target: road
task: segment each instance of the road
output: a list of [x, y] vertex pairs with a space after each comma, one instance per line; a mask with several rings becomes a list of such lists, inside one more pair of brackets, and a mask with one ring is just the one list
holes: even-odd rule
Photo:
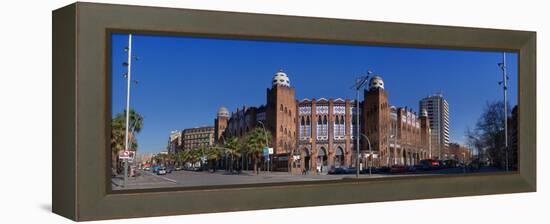
[[[114, 190], [131, 189], [144, 189], [159, 188], [182, 187], [211, 186], [247, 184], [270, 183], [295, 182], [327, 180], [340, 180], [344, 178], [355, 178], [354, 174], [344, 175], [293, 175], [286, 172], [270, 172], [272, 173], [263, 172], [256, 176], [250, 172], [244, 172], [240, 174], [230, 174], [224, 171], [218, 171], [214, 173], [207, 172], [181, 171], [175, 171], [169, 174], [163, 175], [157, 175], [151, 172], [138, 170], [136, 177], [129, 177], [126, 186], [122, 188], [122, 177], [119, 176], [112, 179], [112, 186]], [[377, 178], [407, 176], [439, 175], [463, 174], [465, 169], [459, 168], [450, 168], [441, 170], [429, 171], [421, 171], [399, 174], [375, 174], [371, 175], [365, 174], [360, 175], [360, 178]], [[480, 172], [500, 172], [500, 170], [487, 168]]]

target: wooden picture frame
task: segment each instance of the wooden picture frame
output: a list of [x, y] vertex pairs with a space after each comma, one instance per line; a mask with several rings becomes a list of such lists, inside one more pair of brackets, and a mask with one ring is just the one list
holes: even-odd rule
[[[87, 3], [79, 2], [53, 11], [53, 20], [53, 212], [77, 221], [249, 210], [420, 199], [527, 192], [536, 192], [536, 32], [363, 21], [210, 11]], [[465, 175], [391, 178], [270, 184], [119, 191], [111, 191], [108, 166], [110, 115], [109, 34], [114, 31], [147, 34], [161, 34], [208, 37], [229, 37], [234, 38], [371, 45], [480, 50], [496, 50], [514, 52], [519, 54], [519, 171], [510, 173], [475, 174]]]

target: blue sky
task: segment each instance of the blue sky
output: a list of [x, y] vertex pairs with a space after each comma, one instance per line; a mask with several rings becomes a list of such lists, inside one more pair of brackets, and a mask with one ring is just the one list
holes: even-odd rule
[[[391, 105], [411, 107], [418, 112], [418, 101], [425, 96], [441, 91], [450, 105], [450, 117], [451, 141], [462, 143], [466, 127], [473, 127], [487, 101], [502, 100], [502, 87], [497, 84], [502, 78], [501, 71], [496, 64], [502, 60], [502, 52], [452, 50], [329, 44], [199, 38], [169, 36], [133, 35], [133, 55], [140, 58], [132, 63], [132, 79], [139, 80], [138, 85], [132, 85], [131, 106], [144, 116], [144, 127], [138, 137], [140, 152], [157, 152], [165, 149], [170, 131], [204, 125], [212, 125], [218, 108], [223, 105], [231, 111], [244, 105], [256, 106], [266, 103], [266, 89], [271, 86], [271, 78], [278, 69], [283, 69], [289, 76], [292, 86], [296, 88], [296, 98], [354, 98], [355, 94], [351, 87], [355, 78], [370, 70], [383, 77]], [[121, 64], [128, 59], [124, 49], [128, 44], [128, 34], [112, 34], [112, 114], [125, 110], [126, 80], [122, 75], [127, 71]], [[517, 53], [507, 53], [510, 105], [517, 105]]]

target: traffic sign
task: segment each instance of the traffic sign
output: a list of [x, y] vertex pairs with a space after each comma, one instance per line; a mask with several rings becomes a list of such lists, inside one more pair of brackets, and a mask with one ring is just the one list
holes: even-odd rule
[[133, 156], [133, 152], [124, 150], [122, 151], [120, 151], [119, 154], [119, 159], [132, 159]]

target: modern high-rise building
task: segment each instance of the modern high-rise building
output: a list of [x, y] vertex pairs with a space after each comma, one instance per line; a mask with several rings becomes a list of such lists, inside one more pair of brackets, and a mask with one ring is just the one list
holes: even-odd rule
[[440, 93], [423, 98], [419, 101], [419, 111], [426, 110], [430, 122], [431, 136], [431, 151], [432, 157], [436, 157], [440, 159], [444, 159], [448, 157], [448, 149], [450, 140], [449, 117], [449, 105], [441, 93]]

